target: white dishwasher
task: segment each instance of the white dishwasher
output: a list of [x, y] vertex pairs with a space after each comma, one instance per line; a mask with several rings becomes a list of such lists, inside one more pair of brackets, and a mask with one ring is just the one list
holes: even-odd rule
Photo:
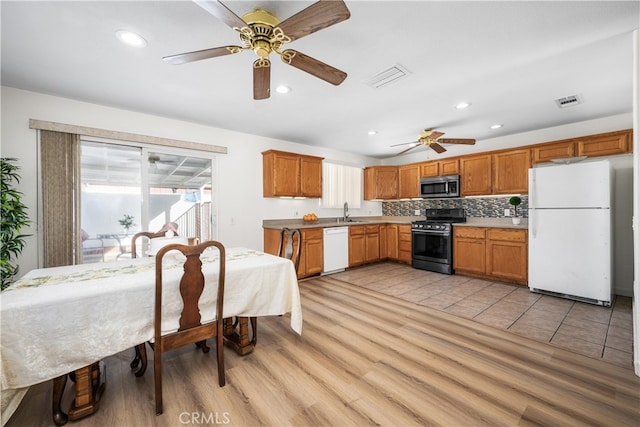
[[329, 227], [324, 228], [323, 243], [324, 250], [323, 251], [324, 257], [323, 255], [324, 266], [322, 274], [328, 274], [345, 270], [348, 266], [348, 257], [349, 245], [348, 241], [349, 231], [349, 227]]

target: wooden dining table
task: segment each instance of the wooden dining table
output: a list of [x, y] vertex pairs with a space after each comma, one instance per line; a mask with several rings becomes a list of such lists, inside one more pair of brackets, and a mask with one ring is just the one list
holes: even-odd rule
[[[101, 373], [100, 360], [153, 339], [155, 272], [155, 258], [139, 258], [119, 261], [47, 268], [32, 270], [0, 294], [0, 317], [2, 324], [0, 339], [0, 369], [3, 425], [11, 415], [30, 386], [54, 379], [53, 410], [54, 423], [61, 425], [69, 419], [77, 419], [95, 412], [104, 386], [104, 377]], [[290, 313], [290, 326], [297, 335], [302, 333], [302, 312], [295, 268], [290, 260], [246, 248], [227, 248], [226, 254], [225, 295], [224, 308], [225, 338], [238, 353], [244, 355], [253, 351], [254, 341], [250, 335], [249, 318]], [[178, 288], [183, 262], [177, 253], [173, 258], [165, 255], [163, 299], [165, 303], [162, 328], [167, 331], [176, 330], [181, 309], [181, 300]], [[200, 302], [203, 322], [215, 319], [215, 292], [207, 292], [207, 285], [216, 286], [219, 258], [218, 250], [204, 252], [202, 257], [205, 291]], [[76, 397], [67, 415], [60, 408], [60, 399], [68, 373], [74, 373]]]

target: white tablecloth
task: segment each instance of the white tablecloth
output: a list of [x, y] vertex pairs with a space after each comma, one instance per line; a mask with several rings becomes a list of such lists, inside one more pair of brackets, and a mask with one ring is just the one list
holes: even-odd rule
[[[25, 387], [51, 379], [132, 347], [153, 338], [153, 314], [155, 279], [155, 258], [140, 258], [113, 262], [49, 268], [33, 270], [0, 294], [1, 347], [0, 352], [0, 371], [2, 392]], [[291, 328], [300, 335], [302, 328], [302, 316], [297, 278], [293, 264], [286, 259], [244, 248], [227, 248], [224, 312], [226, 317], [278, 315], [291, 312]], [[165, 283], [173, 283], [173, 290], [167, 290], [163, 297], [166, 302], [171, 301], [172, 312], [163, 323], [163, 329], [176, 329], [181, 303], [177, 286], [182, 273], [182, 262], [177, 258], [165, 257], [169, 267], [163, 273]], [[215, 292], [207, 292], [207, 286], [217, 286], [218, 250], [204, 252], [202, 259], [206, 283], [204, 292], [215, 297]], [[210, 298], [200, 302], [204, 322], [215, 317], [215, 307]]]

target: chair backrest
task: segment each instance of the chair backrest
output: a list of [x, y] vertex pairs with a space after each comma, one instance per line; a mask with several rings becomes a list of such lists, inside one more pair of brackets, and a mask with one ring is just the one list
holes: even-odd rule
[[278, 256], [290, 259], [294, 263], [296, 272], [298, 271], [300, 261], [301, 243], [301, 233], [299, 229], [291, 229], [286, 227], [281, 229], [281, 237], [278, 252]]
[[166, 245], [157, 252], [155, 269], [156, 277], [155, 300], [155, 338], [157, 344], [161, 340], [163, 272], [163, 257], [170, 251], [179, 251], [186, 257], [179, 289], [183, 303], [183, 308], [180, 318], [178, 332], [171, 335], [183, 334], [183, 338], [174, 337], [168, 345], [163, 345], [162, 352], [177, 347], [202, 340], [207, 338], [199, 338], [193, 341], [198, 331], [191, 331], [184, 333], [190, 329], [196, 329], [202, 326], [199, 302], [205, 286], [205, 280], [202, 270], [202, 264], [200, 257], [204, 250], [210, 247], [216, 247], [219, 251], [219, 259], [216, 308], [216, 328], [218, 336], [222, 336], [223, 318], [224, 286], [225, 281], [226, 255], [224, 246], [218, 241], [206, 241], [195, 246], [176, 244]]
[[131, 243], [131, 257], [136, 259], [137, 255], [137, 240], [142, 237], [146, 237], [149, 239], [151, 239], [165, 236], [165, 232], [159, 232], [155, 233], [151, 232], [140, 232], [135, 234], [132, 238]]

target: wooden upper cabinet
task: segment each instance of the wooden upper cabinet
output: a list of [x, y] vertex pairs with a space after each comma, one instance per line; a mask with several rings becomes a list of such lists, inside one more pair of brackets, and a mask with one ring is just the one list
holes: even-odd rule
[[322, 198], [322, 158], [307, 156], [300, 156], [300, 195], [304, 197], [317, 198]]
[[460, 172], [459, 159], [456, 158], [452, 159], [446, 159], [438, 161], [439, 167], [439, 175], [443, 176], [452, 175], [458, 175]]
[[318, 198], [322, 197], [322, 158], [272, 150], [263, 152], [263, 197], [305, 197]]
[[569, 140], [567, 141], [562, 141], [534, 146], [531, 150], [532, 159], [533, 163], [541, 163], [550, 161], [553, 159], [571, 157], [575, 156], [576, 151], [574, 141]]
[[412, 164], [398, 167], [398, 198], [416, 198], [420, 197], [420, 164]]
[[523, 149], [519, 150], [510, 150], [494, 154], [492, 159], [493, 177], [492, 189], [494, 194], [528, 193], [528, 170], [531, 166], [531, 158], [529, 149]]
[[439, 176], [439, 162], [435, 161], [430, 161], [432, 162], [428, 162], [422, 163], [420, 164], [421, 174], [420, 172], [421, 177], [430, 177]]
[[452, 158], [450, 159], [445, 159], [437, 161], [433, 161], [422, 163], [421, 162], [420, 167], [421, 177], [447, 176], [448, 175], [457, 175], [460, 173], [459, 160], [458, 158]]
[[490, 154], [483, 154], [481, 155], [475, 155], [465, 156], [460, 158], [460, 165], [461, 179], [460, 177], [461, 193], [463, 196], [478, 195], [485, 195], [492, 194], [492, 187], [491, 183], [492, 177], [492, 165], [491, 167], [492, 157]]
[[398, 199], [398, 166], [374, 166], [365, 168], [364, 173], [364, 200], [381, 199]]
[[610, 155], [623, 154], [631, 152], [631, 130], [626, 131], [614, 132], [597, 135], [577, 139], [577, 156], [588, 156], [590, 157]]

